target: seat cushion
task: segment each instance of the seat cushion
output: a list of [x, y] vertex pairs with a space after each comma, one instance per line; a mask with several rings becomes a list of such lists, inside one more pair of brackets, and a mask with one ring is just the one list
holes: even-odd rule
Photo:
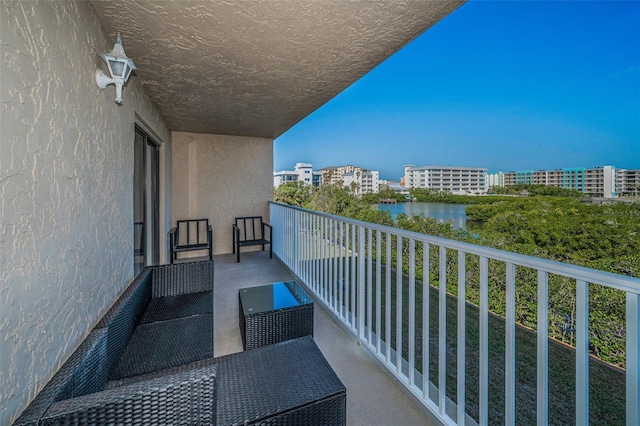
[[270, 241], [265, 239], [260, 239], [256, 240], [251, 240], [239, 241], [239, 245], [242, 246], [259, 245], [266, 244], [270, 244]]
[[213, 353], [213, 317], [211, 313], [164, 321], [160, 321], [138, 325], [128, 345], [111, 375], [109, 380], [115, 380], [136, 375], [148, 373], [212, 357]]
[[207, 249], [209, 248], [209, 244], [207, 241], [206, 243], [192, 244], [179, 245], [175, 246], [173, 250], [176, 252], [191, 251], [201, 249]]

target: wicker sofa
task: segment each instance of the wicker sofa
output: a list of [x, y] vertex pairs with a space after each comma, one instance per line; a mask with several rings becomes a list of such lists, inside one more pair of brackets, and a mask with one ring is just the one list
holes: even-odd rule
[[345, 389], [310, 337], [298, 339], [254, 350], [213, 359], [213, 260], [145, 268], [25, 410], [14, 424], [19, 425], [90, 424], [118, 424], [189, 425], [212, 424], [346, 424], [346, 399]]

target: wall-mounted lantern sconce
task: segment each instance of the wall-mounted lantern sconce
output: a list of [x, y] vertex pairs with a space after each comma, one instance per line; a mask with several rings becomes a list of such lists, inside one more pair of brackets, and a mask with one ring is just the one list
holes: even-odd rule
[[122, 88], [130, 76], [131, 71], [136, 68], [132, 60], [126, 56], [121, 40], [119, 32], [117, 38], [111, 53], [100, 55], [108, 66], [111, 77], [108, 76], [100, 70], [96, 70], [96, 80], [97, 84], [100, 89], [105, 89], [108, 85], [113, 84], [116, 86], [116, 97], [115, 102], [122, 105]]

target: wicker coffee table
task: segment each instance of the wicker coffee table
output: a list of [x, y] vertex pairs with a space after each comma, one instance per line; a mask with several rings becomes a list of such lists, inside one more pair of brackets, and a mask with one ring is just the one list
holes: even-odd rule
[[257, 348], [279, 342], [313, 334], [313, 303], [311, 299], [296, 281], [289, 281], [254, 287], [240, 289], [239, 294], [240, 307], [239, 312], [239, 321], [244, 350]]

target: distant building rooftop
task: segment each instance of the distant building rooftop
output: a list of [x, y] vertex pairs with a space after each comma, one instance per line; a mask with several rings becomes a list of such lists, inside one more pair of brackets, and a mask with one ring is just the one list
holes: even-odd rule
[[489, 169], [478, 167], [472, 167], [452, 166], [421, 166], [417, 167], [412, 167], [412, 170], [429, 170], [433, 169], [440, 170], [475, 170], [486, 171]]

